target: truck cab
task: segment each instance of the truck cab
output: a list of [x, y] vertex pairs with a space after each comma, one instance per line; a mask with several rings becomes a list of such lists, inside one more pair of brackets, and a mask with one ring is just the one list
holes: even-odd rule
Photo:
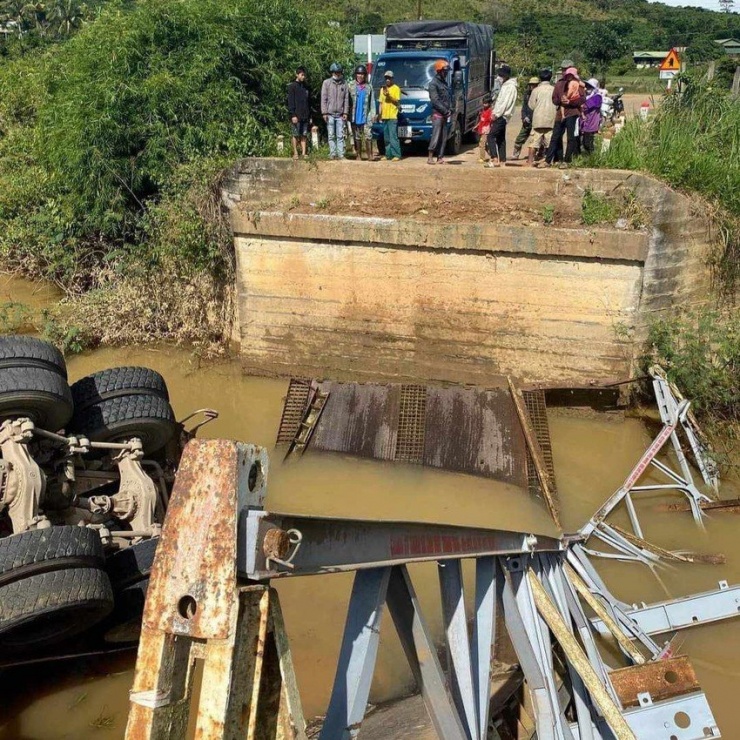
[[[386, 28], [386, 51], [379, 56], [373, 68], [372, 83], [377, 101], [387, 71], [392, 71], [394, 84], [400, 87], [402, 94], [398, 115], [399, 139], [402, 144], [430, 141], [432, 129], [432, 110], [428, 90], [429, 84], [435, 75], [434, 65], [437, 60], [444, 59], [450, 67], [447, 78], [452, 100], [452, 113], [448, 122], [448, 151], [453, 154], [458, 153], [464, 137], [473, 132], [484, 98], [491, 91], [493, 62], [493, 31], [491, 27], [455, 21], [431, 21], [392, 24]], [[382, 122], [373, 125], [373, 137], [382, 142]]]

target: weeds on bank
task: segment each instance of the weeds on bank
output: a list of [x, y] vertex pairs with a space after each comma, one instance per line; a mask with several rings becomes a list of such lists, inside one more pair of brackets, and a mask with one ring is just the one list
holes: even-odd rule
[[34, 321], [34, 314], [32, 309], [24, 303], [12, 301], [9, 301], [4, 303], [0, 304], [0, 334], [4, 334], [23, 333], [33, 329]]
[[718, 88], [714, 88], [701, 80], [686, 77], [683, 94], [666, 96], [652, 118], [647, 123], [633, 117], [613, 140], [609, 149], [594, 158], [594, 164], [599, 166], [649, 171], [675, 187], [703, 195], [710, 204], [701, 201], [697, 204], [702, 210], [701, 216], [709, 216], [715, 224], [718, 237], [719, 252], [714, 261], [723, 293], [732, 294], [736, 289], [740, 275], [740, 148], [737, 137], [740, 126], [740, 101]]
[[[222, 168], [242, 157], [275, 153], [277, 136], [284, 124], [285, 74], [300, 63], [308, 68], [310, 81], [317, 87], [330, 61], [343, 60], [348, 48], [343, 32], [295, 0], [182, 0], [174, 5], [158, 0], [146, 3], [109, 3], [69, 41], [0, 64], [0, 258], [6, 270], [55, 282], [67, 293], [66, 307], [55, 314], [50, 334], [71, 349], [84, 343], [180, 340], [227, 343], [229, 337], [234, 248], [219, 191]], [[19, 321], [8, 309], [6, 321]]]
[[661, 365], [686, 398], [691, 399], [694, 411], [707, 426], [720, 457], [719, 462], [725, 465], [737, 465], [737, 453], [740, 446], [740, 314], [736, 311], [705, 307], [698, 309], [679, 312], [655, 320], [649, 327], [648, 344], [649, 350], [642, 362], [645, 370], [655, 362]]
[[581, 219], [583, 224], [588, 225], [594, 225], [615, 222], [619, 216], [619, 209], [616, 204], [602, 195], [597, 193], [588, 187], [584, 193], [582, 201], [582, 208]]
[[552, 225], [554, 221], [555, 207], [552, 205], [545, 205], [542, 210], [542, 217], [544, 225]]

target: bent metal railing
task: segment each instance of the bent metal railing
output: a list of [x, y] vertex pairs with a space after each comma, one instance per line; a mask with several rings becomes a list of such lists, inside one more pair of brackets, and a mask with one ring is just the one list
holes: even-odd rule
[[[356, 570], [332, 693], [320, 737], [324, 740], [357, 737], [365, 714], [376, 657], [383, 613], [387, 607], [438, 737], [448, 740], [480, 740], [502, 737], [491, 717], [491, 667], [498, 638], [508, 636], [527, 685], [539, 739], [658, 738], [682, 740], [721, 736], [687, 657], [670, 657], [608, 591], [585, 556], [581, 537], [571, 540], [507, 531], [399, 522], [358, 521], [271, 513], [263, 509], [269, 460], [263, 448], [224, 440], [193, 440], [185, 449], [153, 568], [144, 614], [126, 737], [130, 740], [184, 737], [193, 711], [197, 738], [307, 738], [306, 730], [277, 592], [269, 586], [272, 579]], [[438, 562], [447, 668], [442, 666], [406, 566], [421, 561]], [[461, 566], [462, 559], [475, 559], [474, 614], [469, 628]], [[607, 665], [597, 639], [600, 632], [609, 633], [619, 648], [624, 668]], [[193, 697], [194, 666], [199, 659], [204, 663], [200, 696]]]

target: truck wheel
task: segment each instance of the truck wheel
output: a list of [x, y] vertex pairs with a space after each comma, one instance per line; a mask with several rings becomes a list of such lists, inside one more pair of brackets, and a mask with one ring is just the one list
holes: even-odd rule
[[159, 373], [151, 369], [143, 367], [128, 366], [110, 368], [85, 377], [72, 384], [71, 391], [75, 409], [77, 413], [102, 400], [125, 395], [133, 395], [141, 393], [155, 395], [169, 401], [169, 395], [165, 380]]
[[42, 529], [29, 530], [0, 539], [0, 586], [40, 571], [47, 571], [52, 568], [60, 568], [84, 565], [92, 567], [104, 567], [104, 553], [101, 541], [97, 532], [89, 528], [63, 525]]
[[107, 615], [113, 607], [113, 594], [107, 574], [102, 570], [104, 563], [103, 550], [99, 535], [91, 529], [73, 526], [62, 526], [28, 531], [0, 539], [0, 648], [20, 650], [53, 643], [87, 630]]
[[150, 575], [159, 538], [151, 538], [114, 553], [106, 560], [106, 567], [115, 595], [115, 608], [102, 627], [105, 642], [122, 644], [136, 642], [139, 638], [144, 606]]
[[0, 336], [0, 368], [19, 367], [26, 367], [33, 366], [56, 372], [67, 380], [67, 374], [66, 365], [62, 353], [55, 347], [47, 342], [31, 337], [10, 335]]
[[33, 575], [0, 587], [0, 647], [9, 651], [41, 647], [66, 639], [85, 631], [103, 619], [113, 609], [113, 594], [107, 574], [100, 569], [83, 567], [58, 570]]
[[72, 398], [67, 382], [66, 366], [62, 355], [55, 347], [43, 341], [28, 337], [4, 336], [0, 338], [0, 420], [28, 417], [39, 427], [52, 431], [60, 430], [71, 419], [73, 408]]
[[458, 117], [451, 136], [448, 143], [448, 150], [450, 154], [454, 156], [459, 154], [461, 152], [462, 144], [462, 120]]
[[70, 430], [88, 437], [91, 441], [104, 442], [123, 442], [135, 437], [141, 438], [144, 454], [150, 454], [164, 447], [176, 433], [176, 423], [173, 410], [166, 399], [149, 391], [140, 391], [136, 393], [118, 396], [94, 402], [75, 414], [70, 424]]

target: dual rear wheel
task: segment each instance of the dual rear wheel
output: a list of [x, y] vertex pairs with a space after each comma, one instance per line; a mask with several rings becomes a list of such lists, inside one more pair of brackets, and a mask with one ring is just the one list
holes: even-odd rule
[[[62, 354], [52, 345], [30, 336], [0, 336], [0, 420], [28, 417], [41, 429], [82, 435], [95, 442], [124, 442], [136, 436], [141, 439], [145, 456], [161, 450], [178, 431], [165, 380], [157, 371], [141, 367], [117, 367], [95, 373], [68, 385], [66, 366]], [[74, 637], [104, 619], [114, 609], [114, 596], [99, 535], [93, 529], [73, 526], [55, 526], [50, 528], [25, 531], [0, 538], [0, 651], [15, 652], [39, 648]], [[105, 451], [91, 450], [88, 457], [104, 457]], [[124, 584], [138, 595], [141, 584]]]

